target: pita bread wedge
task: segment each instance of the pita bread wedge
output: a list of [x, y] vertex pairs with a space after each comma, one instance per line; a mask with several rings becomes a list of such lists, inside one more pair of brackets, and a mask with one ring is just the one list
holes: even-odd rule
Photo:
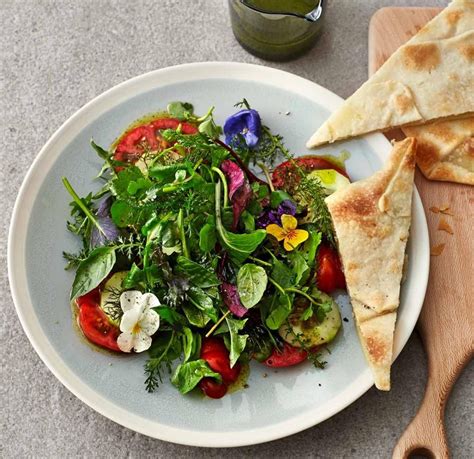
[[474, 185], [474, 117], [459, 120], [434, 122], [421, 126], [406, 127], [402, 130], [407, 136], [417, 138], [417, 152], [416, 157], [417, 163], [422, 172], [428, 179], [461, 183], [470, 185]]
[[415, 160], [415, 139], [408, 138], [395, 144], [387, 163], [383, 169], [367, 179], [355, 182], [337, 191], [326, 199], [327, 204], [332, 217], [343, 267], [361, 344], [374, 377], [376, 387], [382, 390], [390, 390], [390, 370], [392, 359], [393, 338], [397, 313], [405, 254], [411, 219], [411, 203], [413, 187]]
[[375, 131], [382, 131], [409, 125], [419, 125], [437, 119], [459, 119], [474, 114], [474, 27], [474, 1], [455, 0], [446, 8], [389, 58], [380, 69], [335, 111], [307, 142], [309, 148]]

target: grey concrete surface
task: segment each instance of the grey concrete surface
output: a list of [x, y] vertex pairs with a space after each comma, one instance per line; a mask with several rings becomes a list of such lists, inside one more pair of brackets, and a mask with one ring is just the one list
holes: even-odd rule
[[[426, 361], [418, 335], [414, 334], [393, 368], [393, 390], [385, 395], [373, 389], [344, 411], [318, 426], [284, 439], [252, 447], [214, 450], [179, 446], [148, 438], [124, 428], [101, 416], [78, 400], [59, 383], [34, 352], [17, 319], [8, 286], [6, 262], [6, 240], [10, 216], [17, 192], [29, 166], [43, 144], [66, 119], [89, 100], [114, 85], [144, 72], [178, 63], [220, 60], [265, 63], [242, 50], [232, 36], [226, 5], [223, 0], [55, 0], [0, 0], [1, 27], [0, 106], [1, 128], [0, 205], [0, 265], [1, 402], [0, 456], [5, 458], [30, 457], [255, 457], [388, 458], [398, 437], [415, 413], [422, 396], [427, 373]], [[367, 78], [367, 30], [370, 17], [378, 8], [392, 4], [425, 6], [444, 5], [442, 0], [402, 0], [329, 0], [327, 26], [317, 48], [302, 58], [289, 63], [269, 64], [313, 80], [346, 98]], [[446, 412], [447, 429], [453, 458], [474, 458], [473, 380], [474, 368], [471, 364], [465, 371], [454, 390]]]

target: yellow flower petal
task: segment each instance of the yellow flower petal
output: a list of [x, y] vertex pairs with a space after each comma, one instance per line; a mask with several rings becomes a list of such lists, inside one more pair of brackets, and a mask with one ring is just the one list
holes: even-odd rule
[[295, 248], [300, 244], [308, 239], [309, 235], [307, 231], [299, 229], [288, 231], [286, 236], [284, 240], [284, 247], [286, 251], [291, 251]]
[[284, 230], [288, 231], [289, 230], [295, 230], [297, 227], [297, 220], [294, 216], [287, 214], [282, 214], [281, 219], [282, 225]]
[[266, 227], [266, 232], [271, 235], [275, 237], [278, 241], [280, 241], [284, 239], [286, 235], [286, 232], [279, 226], [275, 224], [271, 224]]

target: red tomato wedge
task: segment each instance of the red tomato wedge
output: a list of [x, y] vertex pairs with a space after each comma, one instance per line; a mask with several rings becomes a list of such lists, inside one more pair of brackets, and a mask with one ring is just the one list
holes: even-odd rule
[[119, 328], [110, 323], [106, 315], [99, 306], [100, 302], [100, 290], [97, 288], [86, 294], [80, 297], [76, 301], [79, 309], [78, 318], [78, 323], [86, 338], [98, 346], [114, 351], [121, 352], [117, 344], [117, 339], [120, 333]]
[[155, 150], [167, 148], [168, 144], [162, 138], [159, 131], [167, 129], [177, 129], [181, 124], [181, 131], [185, 134], [195, 134], [199, 131], [196, 126], [173, 118], [160, 118], [134, 128], [122, 137], [115, 150], [114, 157], [117, 161], [126, 162], [133, 164], [138, 160], [145, 150]]
[[283, 367], [293, 366], [298, 364], [307, 359], [308, 353], [304, 350], [295, 347], [285, 342], [282, 349], [274, 348], [271, 354], [263, 363], [267, 366], [276, 368]]
[[224, 383], [220, 383], [211, 378], [204, 378], [199, 382], [199, 386], [205, 395], [211, 398], [218, 399], [223, 397], [227, 392], [227, 385]]
[[340, 259], [337, 252], [332, 248], [325, 244], [321, 244], [318, 250], [317, 256], [318, 266], [316, 277], [317, 288], [326, 293], [330, 293], [337, 289], [342, 289], [346, 287], [345, 278], [342, 269]]
[[[299, 182], [299, 176], [296, 172], [292, 161], [286, 161], [277, 166], [273, 172], [272, 177], [272, 182], [275, 188], [291, 189], [293, 187]], [[306, 156], [297, 158], [294, 160], [297, 166], [301, 167], [304, 172], [308, 173], [314, 170], [328, 169], [332, 169], [349, 178], [346, 171], [328, 159], [316, 156]]]
[[201, 358], [204, 359], [212, 370], [218, 373], [222, 376], [223, 383], [230, 384], [236, 381], [241, 371], [241, 367], [239, 363], [237, 363], [231, 368], [230, 366], [229, 353], [222, 339], [213, 337], [204, 340], [201, 347]]

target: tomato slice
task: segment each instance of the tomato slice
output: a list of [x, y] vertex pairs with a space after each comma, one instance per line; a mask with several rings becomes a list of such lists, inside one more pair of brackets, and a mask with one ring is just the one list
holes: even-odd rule
[[316, 275], [316, 282], [319, 289], [326, 293], [330, 293], [339, 288], [345, 288], [346, 284], [344, 275], [339, 257], [336, 251], [326, 244], [320, 244], [317, 255], [318, 267]]
[[[272, 182], [275, 188], [281, 188], [291, 190], [296, 185], [297, 185], [300, 179], [299, 175], [295, 172], [295, 167], [292, 161], [286, 161], [277, 166], [273, 172], [272, 177]], [[344, 169], [328, 159], [316, 156], [306, 156], [297, 158], [293, 161], [305, 172], [308, 173], [314, 170], [329, 169], [333, 169], [345, 176], [349, 179], [349, 177]]]
[[211, 378], [204, 378], [199, 382], [199, 386], [205, 395], [211, 398], [218, 399], [223, 397], [227, 392], [227, 385], [224, 383], [220, 383]]
[[199, 131], [196, 126], [173, 118], [160, 118], [134, 128], [123, 136], [115, 149], [114, 158], [118, 161], [134, 164], [147, 149], [152, 151], [167, 148], [168, 144], [160, 137], [159, 131], [167, 129], [177, 129], [181, 124], [181, 129], [184, 134], [195, 134]]
[[86, 338], [98, 346], [117, 352], [121, 352], [117, 343], [117, 339], [120, 333], [120, 329], [110, 323], [106, 315], [99, 306], [100, 302], [100, 290], [97, 288], [86, 294], [80, 297], [76, 301], [79, 309], [78, 318], [78, 323]]
[[222, 339], [213, 337], [204, 340], [201, 347], [201, 358], [206, 361], [211, 369], [221, 375], [224, 383], [229, 384], [236, 381], [241, 371], [241, 365], [237, 362], [231, 369], [230, 364], [229, 353]]
[[274, 348], [271, 354], [263, 363], [267, 366], [277, 368], [282, 367], [286, 367], [296, 365], [302, 362], [307, 359], [308, 353], [304, 350], [295, 347], [285, 342], [282, 349]]

